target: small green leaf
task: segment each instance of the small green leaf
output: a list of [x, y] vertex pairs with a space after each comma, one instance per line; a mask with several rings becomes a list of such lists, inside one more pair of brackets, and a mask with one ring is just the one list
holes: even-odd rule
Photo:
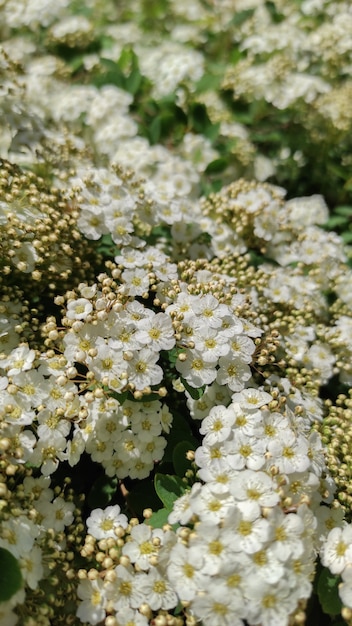
[[325, 228], [332, 229], [338, 226], [342, 226], [348, 223], [348, 221], [346, 217], [341, 215], [332, 215], [324, 225]]
[[19, 564], [16, 558], [5, 548], [0, 548], [0, 602], [6, 602], [19, 591], [22, 585], [22, 576]]
[[327, 568], [323, 568], [318, 578], [317, 591], [320, 603], [324, 612], [330, 615], [336, 615], [341, 614], [342, 604], [338, 594], [338, 586], [340, 582], [340, 577], [332, 574]]
[[352, 232], [343, 232], [341, 236], [344, 242], [344, 243], [348, 244], [352, 243]]
[[243, 9], [245, 10], [235, 12], [234, 16], [231, 21], [233, 25], [238, 26], [242, 25], [243, 23], [253, 15], [254, 11], [254, 9]]
[[154, 528], [161, 528], [166, 524], [168, 523], [168, 517], [171, 511], [170, 510], [165, 508], [161, 508], [159, 511], [153, 512], [152, 516], [146, 520], [146, 523], [153, 527]]
[[209, 163], [206, 169], [205, 170], [205, 174], [219, 173], [224, 171], [228, 165], [228, 160], [225, 158], [218, 158]]
[[192, 469], [192, 462], [187, 458], [187, 454], [190, 450], [194, 450], [195, 448], [194, 444], [187, 441], [181, 441], [174, 448], [172, 457], [173, 459], [173, 464], [177, 475], [182, 478], [186, 475], [187, 470]]
[[138, 68], [137, 70], [132, 71], [130, 75], [126, 78], [125, 85], [126, 90], [134, 96], [137, 92], [141, 84], [142, 80], [142, 76]]
[[161, 135], [161, 119], [159, 115], [152, 120], [152, 121], [148, 128], [148, 132], [150, 141], [152, 144], [156, 144], [159, 140]]
[[337, 206], [334, 210], [334, 212], [340, 215], [343, 215], [347, 217], [352, 217], [352, 206], [343, 205], [341, 206]]
[[116, 492], [117, 486], [118, 481], [116, 477], [110, 478], [104, 474], [95, 480], [89, 493], [87, 499], [88, 503], [91, 508], [105, 508], [109, 503]]
[[195, 400], [199, 400], [203, 395], [204, 394], [205, 386], [204, 386], [200, 388], [195, 388], [189, 385], [187, 381], [181, 377], [182, 384], [183, 384], [185, 388], [193, 399]]
[[149, 478], [136, 481], [131, 488], [127, 496], [127, 502], [130, 509], [134, 516], [142, 516], [144, 509], [150, 508], [156, 511], [160, 509], [161, 503], [157, 493], [156, 493], [153, 481]]
[[166, 509], [171, 510], [174, 502], [174, 501], [184, 494], [185, 488], [184, 484], [180, 477], [167, 474], [163, 474], [157, 473], [154, 480], [155, 488], [157, 494]]
[[117, 391], [112, 391], [109, 389], [107, 390], [110, 392], [110, 396], [117, 400], [120, 404], [121, 406], [127, 398], [130, 399], [131, 399], [131, 394], [127, 391], [120, 393], [115, 392]]

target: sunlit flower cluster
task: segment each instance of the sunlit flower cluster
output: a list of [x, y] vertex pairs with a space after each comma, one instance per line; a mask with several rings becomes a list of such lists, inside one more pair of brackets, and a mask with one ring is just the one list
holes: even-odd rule
[[0, 570], [4, 554], [12, 557], [18, 582], [13, 594], [0, 590], [0, 623], [9, 626], [299, 626], [306, 622], [310, 598], [325, 595], [318, 582], [327, 571], [343, 604], [342, 617], [352, 625], [352, 482], [351, 467], [352, 297], [351, 250], [330, 220], [331, 187], [341, 180], [339, 226], [351, 218], [347, 197], [352, 185], [342, 167], [350, 164], [351, 90], [351, 10], [346, 2], [305, 0], [301, 3], [230, 0], [153, 2], [100, 0], [0, 1], [0, 250]]

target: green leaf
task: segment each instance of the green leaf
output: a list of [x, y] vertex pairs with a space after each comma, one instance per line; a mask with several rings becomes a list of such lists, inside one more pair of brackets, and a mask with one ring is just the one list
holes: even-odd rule
[[104, 474], [96, 479], [93, 484], [88, 496], [87, 500], [89, 505], [92, 509], [97, 508], [105, 508], [109, 503], [116, 492], [118, 481], [116, 477], [111, 478]]
[[325, 228], [332, 229], [338, 226], [342, 226], [346, 224], [348, 221], [345, 216], [339, 215], [332, 215], [324, 225]]
[[220, 88], [222, 79], [223, 78], [222, 74], [215, 75], [207, 73], [208, 74], [204, 74], [196, 84], [196, 91], [199, 93]]
[[187, 441], [192, 445], [194, 450], [200, 444], [195, 438], [192, 433], [191, 428], [186, 419], [178, 412], [174, 410], [173, 415], [173, 420], [172, 427], [170, 433], [166, 435], [167, 442], [168, 442], [164, 452], [163, 463], [173, 462], [173, 456], [174, 450], [179, 442], [183, 441]]
[[240, 26], [241, 25], [254, 14], [254, 9], [246, 9], [241, 11], [235, 12], [234, 16], [231, 21], [232, 24], [236, 26]]
[[334, 210], [334, 212], [340, 215], [343, 215], [348, 217], [352, 217], [352, 206], [343, 205], [341, 206], [337, 206]]
[[341, 236], [344, 242], [344, 243], [349, 244], [352, 242], [352, 232], [343, 232]]
[[156, 511], [160, 509], [161, 505], [160, 499], [155, 490], [153, 481], [148, 477], [147, 479], [139, 480], [131, 487], [127, 497], [127, 501], [129, 508], [134, 516], [138, 516], [141, 517], [144, 509], [149, 508]]
[[141, 84], [142, 80], [142, 76], [139, 70], [140, 69], [136, 69], [131, 72], [131, 73], [126, 79], [125, 83], [125, 87], [127, 91], [133, 95], [135, 95], [137, 92]]
[[182, 384], [183, 384], [185, 388], [194, 400], [199, 400], [203, 395], [204, 394], [205, 386], [204, 386], [200, 388], [195, 388], [189, 385], [186, 380], [181, 377]]
[[[129, 391], [127, 391], [120, 393], [115, 392], [117, 391], [112, 391], [109, 389], [108, 388], [109, 394], [109, 395], [115, 399], [122, 405], [127, 398], [130, 399], [131, 399], [131, 395]], [[133, 400], [133, 395], [132, 398]]]
[[320, 603], [324, 612], [330, 615], [336, 615], [341, 614], [342, 604], [338, 594], [338, 586], [341, 580], [339, 576], [332, 575], [328, 568], [323, 568], [319, 576], [317, 586], [317, 591]]
[[156, 144], [159, 140], [161, 135], [162, 126], [161, 125], [161, 119], [159, 115], [153, 119], [151, 123], [148, 127], [148, 131], [149, 139], [152, 144]]
[[161, 528], [166, 524], [168, 524], [168, 515], [169, 515], [171, 511], [170, 510], [165, 508], [161, 508], [159, 511], [153, 512], [152, 516], [146, 520], [146, 523], [150, 525], [154, 528]]
[[187, 454], [190, 450], [194, 450], [195, 448], [194, 444], [188, 441], [180, 441], [174, 448], [172, 457], [175, 470], [177, 475], [182, 478], [186, 475], [187, 470], [192, 469], [192, 462], [187, 458]]
[[205, 174], [219, 173], [224, 171], [228, 165], [228, 159], [224, 158], [218, 158], [209, 163], [206, 169], [205, 170]]
[[185, 488], [184, 484], [180, 477], [167, 474], [163, 474], [157, 473], [154, 480], [155, 489], [158, 496], [164, 505], [165, 509], [171, 510], [174, 502], [174, 501], [184, 494]]
[[21, 588], [22, 584], [22, 576], [19, 564], [16, 558], [5, 548], [0, 548], [0, 602], [6, 602], [12, 598]]

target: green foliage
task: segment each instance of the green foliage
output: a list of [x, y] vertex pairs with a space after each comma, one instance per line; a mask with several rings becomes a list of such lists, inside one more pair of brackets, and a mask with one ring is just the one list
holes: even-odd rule
[[184, 484], [181, 478], [177, 476], [165, 474], [157, 473], [154, 479], [155, 490], [158, 496], [167, 510], [170, 511], [172, 510], [172, 505], [176, 499], [183, 495], [185, 488]]
[[146, 523], [150, 525], [154, 528], [161, 528], [166, 524], [168, 524], [168, 517], [170, 513], [170, 509], [164, 508], [162, 508], [157, 511], [153, 512], [153, 513], [150, 518], [147, 519]]
[[123, 50], [118, 61], [114, 61], [108, 58], [100, 57], [100, 71], [91, 77], [91, 83], [97, 87], [101, 87], [107, 84], [112, 84], [134, 95], [135, 95], [140, 88], [143, 80], [139, 68], [138, 59], [132, 48], [126, 47]]
[[104, 473], [95, 480], [89, 492], [87, 500], [88, 504], [91, 508], [104, 508], [109, 505], [113, 497], [116, 492], [118, 481], [116, 477], [109, 477]]
[[153, 481], [148, 478], [148, 479], [138, 481], [134, 481], [130, 484], [126, 480], [126, 485], [128, 489], [128, 493], [126, 497], [129, 512], [133, 515], [142, 518], [144, 509], [150, 508], [154, 511], [159, 511], [161, 504], [161, 500], [154, 486]]
[[182, 478], [185, 476], [187, 471], [192, 469], [192, 463], [187, 457], [187, 453], [191, 450], [195, 450], [195, 445], [188, 441], [180, 441], [175, 447], [173, 451], [172, 459], [174, 468], [177, 475]]
[[0, 602], [7, 602], [19, 591], [22, 585], [22, 576], [19, 564], [17, 560], [7, 549], [0, 547]]
[[174, 451], [179, 443], [186, 441], [189, 443], [190, 449], [193, 449], [198, 446], [197, 439], [193, 435], [191, 428], [188, 422], [179, 412], [175, 411], [173, 414], [173, 422], [171, 431], [166, 437], [168, 442], [164, 452], [163, 461], [166, 462], [173, 462], [174, 455]]
[[322, 568], [322, 569], [318, 577], [317, 588], [317, 592], [321, 606], [324, 612], [330, 615], [336, 615], [341, 614], [342, 604], [338, 594], [338, 586], [341, 581], [340, 577], [332, 574], [330, 572], [327, 568]]

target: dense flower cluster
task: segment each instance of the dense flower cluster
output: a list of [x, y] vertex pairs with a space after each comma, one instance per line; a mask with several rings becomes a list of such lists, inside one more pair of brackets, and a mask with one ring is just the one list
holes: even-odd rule
[[[343, 237], [329, 228], [331, 194], [321, 195], [315, 172], [324, 164], [333, 181], [347, 178], [340, 167], [349, 163], [351, 31], [351, 9], [345, 2], [179, 1], [68, 1], [4, 1], [0, 3], [1, 138], [0, 143], [0, 290], [0, 557], [12, 555], [20, 583], [11, 593], [0, 595], [0, 622], [6, 626], [95, 626], [289, 626], [304, 624], [312, 595], [324, 596], [324, 575], [343, 603], [342, 618], [352, 624], [352, 478], [351, 474], [352, 290], [351, 252]], [[312, 186], [305, 181], [304, 165], [312, 163]], [[346, 204], [350, 185], [348, 179], [340, 196]], [[343, 224], [352, 211], [340, 206]], [[307, 138], [299, 143], [302, 128]]]

